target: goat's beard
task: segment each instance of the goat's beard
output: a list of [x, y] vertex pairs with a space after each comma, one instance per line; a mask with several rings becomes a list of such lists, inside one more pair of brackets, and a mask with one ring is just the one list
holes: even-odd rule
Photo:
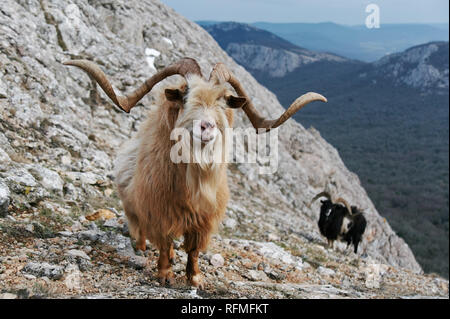
[[214, 140], [208, 143], [202, 143], [193, 139], [191, 134], [182, 136], [183, 147], [190, 147], [190, 152], [187, 154], [190, 158], [183, 158], [184, 162], [187, 163], [186, 178], [186, 184], [191, 196], [191, 202], [195, 209], [202, 209], [210, 211], [214, 210], [216, 206], [216, 194], [219, 181], [217, 177], [226, 161], [228, 148], [228, 139], [222, 134], [218, 134]]
[[199, 166], [189, 165], [188, 164], [186, 174], [186, 185], [190, 193], [191, 201], [192, 206], [197, 210], [201, 210], [212, 211], [215, 209], [216, 205], [217, 179], [213, 171], [216, 169], [207, 171], [201, 170]]
[[222, 164], [227, 162], [228, 154], [228, 139], [220, 131], [212, 141], [205, 143], [193, 137], [192, 133], [188, 134], [183, 134], [178, 142], [181, 149], [181, 159], [183, 163], [187, 163], [190, 166], [196, 166], [201, 170], [205, 172], [212, 172]]

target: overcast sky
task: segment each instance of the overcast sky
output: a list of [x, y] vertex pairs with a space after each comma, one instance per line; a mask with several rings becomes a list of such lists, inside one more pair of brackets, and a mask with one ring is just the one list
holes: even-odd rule
[[250, 22], [264, 21], [269, 22], [332, 22], [350, 25], [363, 24], [367, 15], [365, 11], [366, 6], [371, 3], [377, 4], [380, 9], [380, 23], [449, 23], [449, 0], [374, 0], [370, 1], [362, 0], [161, 0], [162, 2], [176, 10], [177, 12], [191, 20], [208, 20]]

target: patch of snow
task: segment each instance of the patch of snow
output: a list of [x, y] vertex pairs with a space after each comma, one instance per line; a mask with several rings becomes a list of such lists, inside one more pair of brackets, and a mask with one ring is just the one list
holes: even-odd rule
[[160, 56], [161, 53], [157, 50], [150, 48], [146, 48], [145, 51], [146, 59], [147, 63], [151, 69], [156, 71], [156, 66], [155, 68], [154, 62], [156, 57]]
[[160, 56], [161, 53], [157, 50], [150, 48], [146, 48], [145, 51], [145, 55], [150, 56], [156, 57]]

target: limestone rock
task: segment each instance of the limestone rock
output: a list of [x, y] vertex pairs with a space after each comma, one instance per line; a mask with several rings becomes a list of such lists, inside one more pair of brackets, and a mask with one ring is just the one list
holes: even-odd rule
[[0, 178], [0, 217], [5, 217], [8, 210], [8, 208], [10, 201], [10, 192], [8, 187]]
[[130, 267], [140, 270], [145, 268], [147, 264], [147, 259], [146, 257], [138, 256], [132, 256], [129, 258], [129, 262], [128, 262]]
[[48, 263], [45, 262], [43, 263], [30, 262], [26, 264], [22, 270], [24, 272], [35, 276], [42, 277], [44, 276], [49, 278], [52, 279], [56, 280], [60, 279], [63, 275], [64, 269], [62, 266], [56, 265], [52, 265]]
[[78, 266], [75, 264], [70, 264], [66, 267], [65, 272], [64, 285], [71, 291], [75, 290], [76, 291], [80, 291], [81, 289], [81, 276], [82, 276]]
[[83, 259], [90, 260], [91, 260], [89, 256], [83, 251], [81, 250], [71, 249], [66, 252], [66, 255]]
[[58, 173], [47, 168], [43, 167], [39, 165], [36, 165], [30, 168], [30, 172], [36, 177], [41, 185], [47, 190], [61, 193], [63, 191], [63, 187], [64, 183]]
[[0, 147], [0, 166], [8, 164], [11, 160], [8, 154]]
[[221, 254], [213, 254], [209, 260], [210, 264], [217, 268], [223, 266], [225, 261]]

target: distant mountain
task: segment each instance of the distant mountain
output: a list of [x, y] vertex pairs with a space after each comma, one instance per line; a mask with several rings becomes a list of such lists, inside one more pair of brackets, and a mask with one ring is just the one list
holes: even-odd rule
[[[321, 82], [330, 75], [331, 82], [337, 73], [359, 71], [355, 75], [364, 83], [363, 77], [368, 81], [389, 80], [395, 85], [406, 85], [423, 90], [448, 90], [449, 85], [448, 80], [448, 42], [433, 42], [416, 46], [408, 49], [404, 52], [390, 54], [372, 63], [366, 63], [356, 60], [352, 60], [330, 53], [322, 53], [306, 49], [292, 43], [269, 32], [244, 23], [228, 22], [215, 24], [211, 22], [203, 25], [204, 29], [208, 31], [225, 51], [237, 62], [242, 65], [248, 70], [262, 77], [272, 77], [281, 78], [286, 76], [290, 73], [309, 64], [315, 63], [336, 62], [331, 64], [326, 63], [330, 69], [325, 74], [321, 74]], [[289, 85], [285, 80], [280, 82]]]
[[442, 25], [408, 24], [381, 24], [380, 28], [376, 29], [368, 29], [365, 25], [351, 26], [340, 25], [333, 23], [290, 23], [284, 24], [259, 22], [251, 25], [271, 32], [295, 44], [300, 45], [312, 50], [327, 52], [332, 52], [344, 56], [348, 58], [357, 59], [368, 62], [372, 62], [388, 54], [401, 51], [413, 46], [434, 41], [448, 41], [449, 37], [448, 23], [446, 28]]
[[392, 80], [397, 85], [407, 85], [415, 88], [419, 88], [423, 91], [430, 90], [434, 91], [440, 89], [448, 91], [449, 87], [449, 42], [433, 42], [413, 47], [403, 52], [392, 54], [385, 57], [374, 63], [369, 76], [375, 76]]
[[[448, 82], [449, 72], [449, 42], [432, 42], [412, 47], [404, 51], [388, 55], [372, 63], [346, 59], [330, 53], [326, 58], [319, 58], [309, 63], [301, 64], [293, 70], [285, 68], [282, 76], [275, 76], [272, 70], [280, 66], [280, 61], [271, 54], [263, 55], [268, 49], [289, 52], [297, 52], [283, 40], [268, 34], [267, 40], [261, 40], [262, 32], [250, 26], [247, 30], [240, 24], [231, 28], [229, 23], [227, 27], [210, 25], [207, 29], [227, 52], [254, 75], [257, 80], [275, 93], [282, 104], [287, 108], [302, 91], [315, 91], [324, 94], [329, 103], [304, 108], [293, 117], [307, 127], [312, 125], [319, 130], [324, 138], [336, 147], [350, 169], [356, 172], [382, 215], [389, 219], [395, 231], [405, 239], [426, 271], [439, 273], [448, 278], [449, 234], [449, 107]], [[237, 55], [235, 47], [245, 48], [246, 45], [258, 46], [258, 55]], [[255, 68], [253, 58], [265, 61], [265, 67]], [[319, 53], [293, 45], [313, 56]]]
[[246, 24], [231, 22], [206, 25], [203, 26], [219, 43], [222, 48], [237, 62], [245, 66], [248, 70], [266, 72], [274, 77], [283, 77], [288, 73], [303, 65], [319, 61], [335, 61], [339, 62], [347, 60], [347, 59], [331, 54], [314, 52], [295, 45], [269, 32]]
[[[363, 25], [351, 26], [341, 25], [329, 22], [323, 23], [276, 23], [258, 22], [250, 25], [270, 32], [294, 44], [311, 50], [323, 52], [330, 52], [351, 59], [356, 59], [367, 62], [373, 62], [388, 54], [399, 52], [416, 45], [434, 41], [448, 41], [449, 37], [449, 24], [381, 24], [380, 29], [368, 29]], [[220, 23], [212, 21], [197, 21], [201, 26]]]

